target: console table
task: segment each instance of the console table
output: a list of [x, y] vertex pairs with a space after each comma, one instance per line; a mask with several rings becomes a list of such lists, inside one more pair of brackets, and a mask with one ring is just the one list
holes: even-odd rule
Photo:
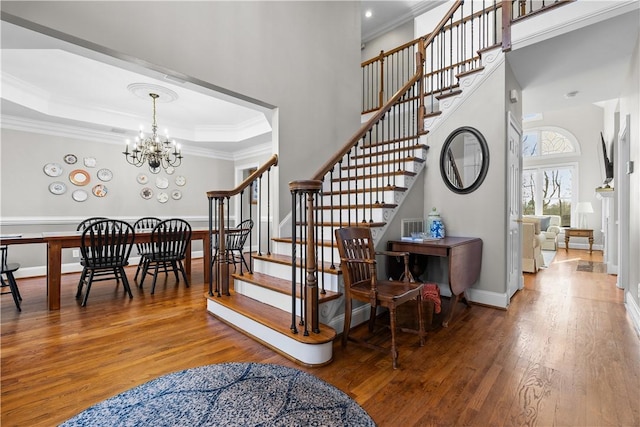
[[564, 228], [565, 238], [565, 250], [568, 251], [569, 241], [571, 237], [587, 237], [589, 244], [589, 249], [590, 255], [592, 252], [592, 247], [594, 239], [593, 234], [593, 230], [591, 229]]
[[449, 286], [452, 296], [452, 301], [449, 311], [444, 317], [443, 326], [447, 327], [453, 316], [454, 308], [459, 300], [468, 305], [464, 292], [478, 280], [481, 267], [483, 242], [480, 238], [457, 237], [447, 237], [437, 240], [413, 241], [388, 241], [388, 251], [408, 252], [412, 254], [444, 257], [448, 257], [448, 270]]

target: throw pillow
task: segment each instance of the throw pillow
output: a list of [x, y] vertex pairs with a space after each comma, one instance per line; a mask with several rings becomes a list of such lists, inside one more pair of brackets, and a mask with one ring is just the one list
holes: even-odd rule
[[550, 219], [552, 218], [548, 217], [550, 216], [540, 217], [540, 227], [542, 231], [547, 231], [550, 225]]

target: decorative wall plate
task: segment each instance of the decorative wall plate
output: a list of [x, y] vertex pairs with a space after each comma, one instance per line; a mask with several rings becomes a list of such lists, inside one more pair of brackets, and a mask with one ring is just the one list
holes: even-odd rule
[[170, 166], [166, 168], [165, 171], [168, 175], [172, 175], [175, 171], [175, 168], [171, 166]]
[[141, 197], [146, 200], [147, 200], [153, 197], [153, 191], [151, 188], [145, 187], [140, 192]]
[[168, 201], [169, 197], [166, 192], [160, 192], [157, 196], [157, 200], [161, 203], [165, 203]]
[[100, 169], [97, 173], [97, 177], [102, 181], [106, 182], [111, 180], [113, 178], [113, 174], [109, 169], [103, 168], [105, 169]]
[[169, 184], [168, 178], [159, 176], [157, 177], [156, 178], [156, 187], [160, 189], [164, 189], [168, 188]]
[[49, 190], [52, 194], [59, 195], [63, 194], [65, 193], [67, 189], [66, 185], [62, 182], [56, 181], [58, 182], [54, 182], [49, 185]]
[[181, 199], [182, 195], [182, 193], [178, 190], [173, 190], [171, 194], [171, 196], [174, 200], [178, 200]]
[[57, 163], [49, 163], [45, 165], [43, 169], [45, 174], [49, 176], [54, 177], [60, 176], [63, 172], [63, 169], [61, 165]]
[[72, 197], [74, 201], [81, 202], [86, 201], [88, 197], [88, 193], [86, 191], [82, 190], [76, 190], [72, 193]]
[[73, 154], [68, 154], [64, 156], [64, 159], [65, 163], [70, 164], [75, 164], [77, 161], [77, 157]]
[[104, 197], [107, 195], [108, 191], [107, 187], [102, 184], [97, 184], [99, 185], [95, 185], [92, 189], [93, 194], [97, 197]]
[[184, 186], [186, 183], [186, 179], [185, 177], [180, 175], [175, 178], [175, 181], [176, 185], [180, 186]]
[[84, 163], [85, 167], [91, 167], [91, 168], [95, 167], [97, 162], [95, 158], [93, 157], [85, 157], [84, 159]]
[[138, 174], [136, 179], [138, 183], [143, 184], [143, 185], [148, 183], [148, 178], [146, 174], [145, 174], [139, 173], [141, 174]]
[[74, 184], [78, 186], [83, 186], [89, 183], [90, 181], [90, 177], [89, 173], [85, 171], [80, 169], [77, 169], [72, 171], [69, 175], [69, 180]]

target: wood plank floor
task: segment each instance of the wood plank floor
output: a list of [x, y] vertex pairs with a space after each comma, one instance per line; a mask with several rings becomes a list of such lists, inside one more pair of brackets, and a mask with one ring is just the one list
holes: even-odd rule
[[623, 292], [615, 287], [616, 276], [595, 272], [577, 271], [579, 261], [593, 261], [596, 271], [602, 253], [577, 250], [559, 250], [551, 267], [536, 274], [525, 274], [525, 289], [516, 293], [507, 311], [475, 305], [466, 310], [462, 305], [450, 328], [433, 330], [423, 348], [418, 347], [416, 336], [401, 333], [399, 370], [392, 370], [389, 356], [353, 345], [343, 349], [336, 343], [333, 363], [321, 368], [302, 368], [206, 314], [200, 261], [195, 261], [191, 287], [177, 286], [172, 278], [165, 282], [159, 280], [155, 295], [149, 295], [149, 281], [143, 290], [135, 289], [131, 300], [110, 282], [97, 282], [84, 309], [74, 299], [77, 273], [63, 276], [62, 310], [47, 312], [44, 278], [18, 280], [24, 300], [22, 313], [17, 314], [10, 295], [1, 296], [1, 426], [54, 426], [93, 404], [166, 373], [197, 366], [232, 361], [274, 363], [300, 368], [321, 378], [352, 396], [380, 426], [553, 426], [640, 426], [640, 341], [624, 309]]

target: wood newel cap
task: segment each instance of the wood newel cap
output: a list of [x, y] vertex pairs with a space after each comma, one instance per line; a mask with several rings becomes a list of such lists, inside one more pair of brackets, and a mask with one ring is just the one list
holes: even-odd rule
[[297, 180], [289, 183], [289, 187], [290, 191], [296, 191], [319, 192], [322, 187], [322, 180]]

